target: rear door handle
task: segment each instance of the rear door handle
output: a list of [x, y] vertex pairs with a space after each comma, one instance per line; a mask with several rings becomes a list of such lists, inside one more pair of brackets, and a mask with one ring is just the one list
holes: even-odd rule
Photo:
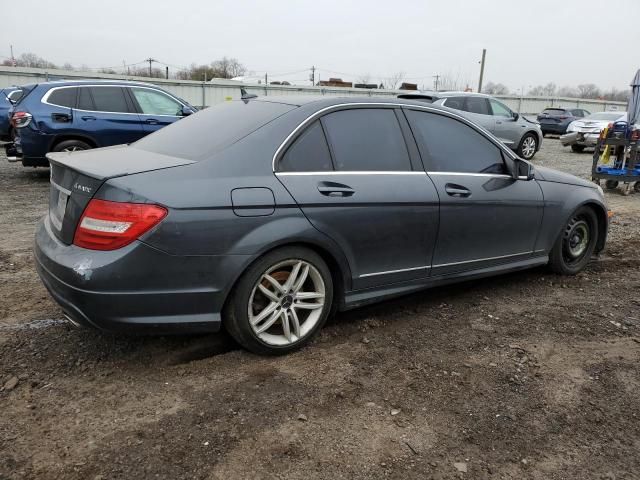
[[158, 124], [158, 120], [154, 119], [146, 119], [145, 121], [147, 124], [156, 125]]
[[355, 190], [348, 186], [343, 184], [331, 182], [320, 182], [318, 185], [318, 190], [322, 195], [336, 197], [347, 197], [352, 196], [355, 192]]
[[445, 184], [445, 191], [449, 196], [465, 198], [471, 196], [471, 191], [465, 187], [455, 184]]
[[88, 121], [92, 121], [96, 120], [96, 117], [92, 116], [81, 116], [82, 120]]

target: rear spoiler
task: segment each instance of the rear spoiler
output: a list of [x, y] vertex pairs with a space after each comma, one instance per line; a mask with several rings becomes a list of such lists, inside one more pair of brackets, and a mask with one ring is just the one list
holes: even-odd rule
[[397, 98], [402, 99], [416, 100], [420, 100], [425, 101], [431, 103], [441, 98], [434, 94], [422, 94], [404, 93], [398, 95]]

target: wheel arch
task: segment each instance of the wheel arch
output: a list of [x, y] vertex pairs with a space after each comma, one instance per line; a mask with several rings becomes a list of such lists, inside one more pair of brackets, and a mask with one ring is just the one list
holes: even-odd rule
[[594, 201], [587, 201], [580, 206], [591, 208], [596, 214], [598, 222], [598, 237], [595, 251], [598, 253], [603, 250], [605, 245], [608, 229], [608, 212], [605, 206], [601, 204]]
[[325, 262], [329, 268], [334, 286], [333, 290], [334, 294], [334, 309], [340, 310], [343, 308], [346, 289], [347, 285], [350, 285], [350, 270], [347, 264], [338, 260], [336, 253], [326, 246], [314, 241], [306, 239], [301, 239], [276, 243], [268, 246], [255, 255], [253, 259], [244, 266], [233, 281], [230, 287], [226, 293], [223, 305], [223, 310], [225, 309], [229, 301], [236, 286], [246, 271], [259, 259], [273, 251], [289, 247], [301, 247], [309, 249], [320, 256]]
[[98, 144], [92, 137], [80, 134], [74, 134], [65, 134], [57, 135], [50, 144], [49, 151], [52, 151], [56, 146], [65, 141], [71, 140], [75, 140], [84, 142], [88, 144], [93, 148], [98, 148], [99, 146]]

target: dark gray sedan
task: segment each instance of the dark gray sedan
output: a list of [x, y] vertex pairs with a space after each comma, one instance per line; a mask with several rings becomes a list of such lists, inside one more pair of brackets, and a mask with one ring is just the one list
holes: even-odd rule
[[216, 331], [223, 326], [243, 346], [257, 353], [276, 354], [297, 349], [317, 333], [331, 313], [425, 288], [548, 264], [559, 274], [576, 274], [605, 244], [608, 223], [607, 208], [600, 187], [579, 178], [526, 163], [488, 132], [449, 109], [409, 100], [382, 99], [267, 97], [226, 103], [194, 114], [133, 144], [76, 153], [51, 154], [50, 212], [37, 227], [35, 250], [37, 269], [44, 283], [72, 322], [111, 331], [175, 332]]

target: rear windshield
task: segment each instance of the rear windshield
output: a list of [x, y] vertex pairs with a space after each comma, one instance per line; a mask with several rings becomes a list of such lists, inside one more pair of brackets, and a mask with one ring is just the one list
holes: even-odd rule
[[555, 108], [548, 108], [542, 111], [544, 112], [541, 113], [545, 113], [549, 115], [562, 115], [566, 113], [566, 111], [565, 109]]
[[600, 112], [592, 114], [585, 118], [585, 120], [591, 120], [612, 121], [616, 121], [621, 118], [623, 114], [619, 112]]
[[24, 86], [18, 87], [10, 94], [9, 99], [15, 104], [19, 104], [23, 100], [33, 91], [37, 84], [30, 84]]
[[257, 101], [233, 101], [207, 108], [197, 113], [176, 122], [134, 143], [133, 147], [152, 152], [197, 161], [201, 160], [229, 146], [266, 124], [296, 107], [290, 105]]

